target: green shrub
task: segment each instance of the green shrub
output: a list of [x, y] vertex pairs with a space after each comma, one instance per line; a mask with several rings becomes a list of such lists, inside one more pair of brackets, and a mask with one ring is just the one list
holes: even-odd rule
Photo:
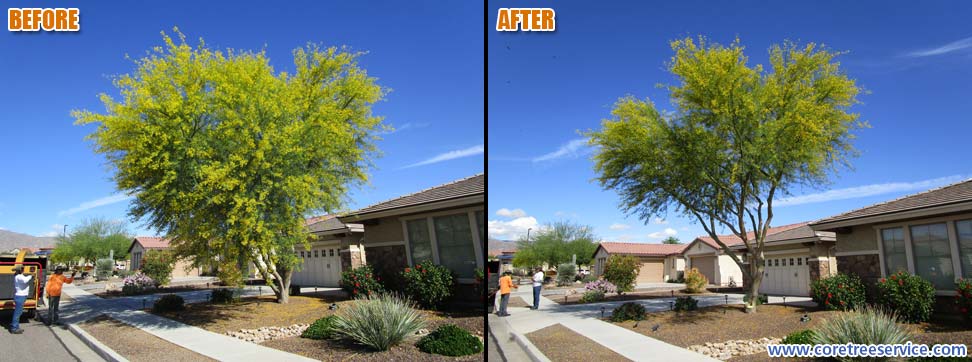
[[603, 274], [603, 278], [616, 286], [619, 295], [634, 289], [635, 282], [640, 270], [641, 264], [635, 257], [628, 255], [613, 255], [608, 258]]
[[236, 294], [232, 288], [216, 288], [211, 291], [210, 299], [212, 303], [217, 304], [229, 304], [238, 301]]
[[966, 322], [972, 322], [972, 279], [959, 279], [956, 283], [956, 297], [955, 302], [959, 311], [965, 318]]
[[581, 303], [590, 303], [597, 302], [603, 300], [605, 296], [604, 292], [597, 290], [589, 290], [584, 293], [581, 297], [579, 301]]
[[329, 339], [333, 337], [335, 333], [334, 329], [334, 325], [337, 318], [336, 316], [331, 315], [320, 318], [310, 325], [300, 336], [304, 338], [315, 339]]
[[235, 267], [231, 265], [227, 265], [219, 268], [216, 273], [217, 278], [221, 281], [224, 286], [235, 287], [239, 287], [244, 284], [242, 271]]
[[98, 259], [95, 264], [96, 274], [96, 280], [107, 280], [112, 274], [114, 267], [114, 261], [108, 257], [103, 259]]
[[557, 286], [565, 286], [572, 285], [577, 274], [576, 265], [570, 263], [559, 264], [557, 271]]
[[692, 311], [697, 309], [698, 305], [698, 301], [690, 296], [677, 297], [674, 303], [673, 309], [676, 311]]
[[299, 296], [301, 293], [301, 286], [299, 285], [291, 284], [289, 290], [289, 295], [294, 296]]
[[374, 273], [370, 265], [366, 265], [350, 270], [346, 270], [342, 272], [342, 278], [340, 282], [342, 289], [348, 293], [351, 298], [365, 297], [383, 292], [383, 288], [376, 278]]
[[451, 270], [443, 266], [436, 265], [430, 261], [418, 264], [413, 268], [406, 268], [402, 274], [405, 283], [403, 287], [406, 295], [423, 307], [432, 309], [436, 309], [453, 294], [454, 281]]
[[691, 293], [702, 293], [706, 291], [706, 287], [709, 281], [707, 279], [698, 269], [694, 267], [684, 273], [684, 281], [686, 285], [686, 292]]
[[134, 272], [130, 270], [124, 269], [122, 270], [118, 270], [117, 272], [117, 276], [121, 278], [125, 278], [134, 274]]
[[926, 321], [931, 317], [935, 300], [935, 287], [928, 281], [918, 276], [901, 271], [882, 279], [876, 284], [877, 296], [876, 300], [885, 310], [892, 311], [903, 321], [911, 323]]
[[153, 279], [156, 286], [167, 285], [171, 279], [171, 274], [173, 270], [175, 262], [171, 252], [163, 250], [148, 250], [144, 255], [141, 264], [141, 272]]
[[[765, 294], [759, 294], [758, 297], [757, 301], [757, 305], [765, 304], [768, 303], [768, 296]], [[748, 294], [745, 294], [743, 298], [744, 303], [748, 303], [748, 302], [750, 298]]]
[[812, 298], [818, 305], [831, 310], [852, 310], [864, 305], [865, 301], [865, 287], [858, 276], [851, 274], [839, 273], [835, 275], [817, 280], [811, 283], [811, 294]]
[[849, 343], [866, 344], [900, 344], [909, 341], [912, 337], [911, 333], [903, 326], [898, 324], [898, 318], [892, 313], [888, 313], [865, 306], [853, 311], [838, 314], [824, 321], [813, 329], [813, 344], [845, 344]]
[[802, 330], [791, 333], [782, 339], [781, 344], [814, 344], [813, 342], [814, 334], [812, 330]]
[[184, 300], [181, 296], [174, 294], [165, 294], [155, 301], [153, 305], [153, 311], [157, 312], [178, 311], [184, 309]]
[[479, 353], [483, 351], [483, 345], [481, 341], [467, 331], [453, 324], [449, 324], [440, 327], [428, 335], [422, 338], [416, 345], [423, 352], [448, 356], [461, 356]]
[[588, 275], [583, 276], [580, 281], [585, 284], [591, 282], [598, 280], [598, 277], [597, 277], [592, 274], [588, 274]]
[[628, 320], [635, 320], [637, 321], [644, 320], [646, 316], [646, 311], [645, 307], [638, 303], [631, 302], [627, 302], [613, 310], [611, 317], [611, 321], [616, 322], [622, 322]]
[[414, 305], [411, 301], [386, 294], [374, 294], [357, 300], [350, 306], [341, 309], [338, 317], [334, 322], [333, 329], [341, 336], [376, 350], [383, 351], [399, 343], [405, 338], [412, 335], [426, 325], [421, 313], [414, 309]]

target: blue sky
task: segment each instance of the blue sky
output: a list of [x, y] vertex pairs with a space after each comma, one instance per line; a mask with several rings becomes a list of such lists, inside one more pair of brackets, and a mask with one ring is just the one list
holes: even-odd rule
[[[853, 109], [873, 127], [857, 132], [856, 146], [862, 155], [852, 160], [854, 170], [841, 170], [828, 185], [795, 190], [788, 201], [776, 208], [775, 225], [813, 220], [972, 177], [969, 140], [972, 130], [972, 36], [972, 2], [923, 2], [831, 1], [777, 2], [755, 1], [589, 2], [492, 0], [488, 2], [488, 149], [490, 235], [503, 239], [521, 238], [528, 227], [559, 220], [570, 220], [591, 226], [604, 241], [657, 242], [670, 234], [688, 242], [705, 232], [689, 219], [672, 213], [647, 222], [619, 212], [617, 195], [596, 185], [589, 151], [578, 132], [597, 128], [618, 98], [627, 94], [650, 98], [663, 109], [672, 110], [666, 93], [654, 85], [675, 81], [663, 68], [672, 55], [668, 42], [679, 37], [703, 35], [717, 42], [728, 43], [739, 36], [752, 64], [766, 64], [768, 47], [786, 40], [822, 43], [833, 49], [850, 52], [839, 59], [845, 71], [871, 93], [860, 98], [864, 102]], [[557, 31], [548, 33], [510, 33], [493, 31], [498, 7], [551, 7], [556, 11]]]
[[[474, 2], [377, 1], [365, 3], [352, 1], [334, 2], [296, 1], [271, 8], [268, 2], [167, 1], [163, 2], [5, 1], [5, 7], [80, 7], [81, 32], [20, 34], [3, 31], [0, 35], [0, 158], [0, 228], [39, 236], [59, 231], [65, 223], [69, 229], [87, 217], [125, 218], [129, 202], [115, 190], [107, 164], [84, 139], [94, 126], [75, 126], [69, 112], [74, 109], [105, 110], [96, 96], [102, 92], [116, 94], [110, 77], [134, 70], [126, 54], [136, 58], [161, 42], [160, 30], [170, 32], [175, 25], [190, 39], [204, 38], [209, 47], [266, 50], [277, 70], [292, 68], [291, 50], [310, 42], [346, 46], [369, 53], [359, 61], [380, 84], [394, 90], [373, 110], [397, 129], [377, 145], [383, 154], [371, 172], [371, 183], [353, 192], [349, 208], [356, 208], [484, 171], [484, 37], [482, 25], [482, 5]], [[153, 235], [136, 221], [131, 224], [132, 232]]]

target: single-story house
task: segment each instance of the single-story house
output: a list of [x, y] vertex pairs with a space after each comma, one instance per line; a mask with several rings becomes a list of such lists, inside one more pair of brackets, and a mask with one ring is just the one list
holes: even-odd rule
[[512, 271], [513, 269], [512, 261], [515, 255], [516, 251], [515, 249], [502, 249], [498, 250], [493, 250], [489, 251], [489, 255], [490, 259], [494, 259], [500, 261], [499, 274], [507, 271]]
[[592, 273], [596, 278], [603, 274], [608, 258], [613, 255], [629, 255], [638, 258], [641, 266], [636, 282], [643, 283], [665, 282], [670, 279], [678, 279], [681, 275], [685, 266], [684, 260], [680, 254], [688, 246], [683, 244], [663, 244], [616, 242], [600, 242], [593, 255], [593, 267]]
[[904, 271], [925, 278], [935, 286], [939, 296], [951, 296], [955, 294], [955, 280], [959, 278], [972, 278], [972, 179], [950, 185], [876, 204], [812, 222], [810, 226], [815, 230], [835, 232], [837, 268], [840, 272], [857, 274], [869, 285], [873, 286], [878, 280], [898, 271]]
[[[129, 264], [129, 270], [134, 271], [141, 268], [143, 258], [148, 250], [166, 250], [170, 248], [170, 240], [165, 238], [157, 237], [138, 236], [134, 238], [128, 250], [131, 262]], [[201, 272], [200, 268], [186, 268], [191, 264], [187, 261], [183, 260], [177, 260], [171, 274], [173, 278], [178, 277], [200, 276]]]
[[[349, 269], [352, 263], [351, 256], [355, 255], [363, 258], [362, 254], [351, 254], [350, 250], [359, 251], [359, 242], [364, 230], [361, 224], [344, 224], [334, 215], [325, 215], [306, 219], [305, 224], [312, 236], [307, 249], [302, 245], [297, 245], [295, 251], [298, 257], [302, 259], [301, 267], [292, 274], [291, 284], [303, 286], [338, 287], [341, 279], [342, 270]], [[359, 265], [363, 260], [358, 260]]]

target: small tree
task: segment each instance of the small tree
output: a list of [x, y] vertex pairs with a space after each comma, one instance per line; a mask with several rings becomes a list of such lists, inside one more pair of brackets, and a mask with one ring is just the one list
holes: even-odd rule
[[680, 240], [677, 238], [673, 236], [670, 236], [668, 237], [661, 242], [664, 244], [681, 244]]
[[557, 271], [557, 282], [558, 286], [564, 286], [568, 285], [573, 284], [577, 273], [577, 269], [575, 264], [569, 263], [563, 263], [558, 266]]
[[154, 280], [156, 287], [170, 283], [171, 278], [171, 274], [174, 268], [174, 258], [170, 252], [161, 250], [148, 250], [144, 255], [141, 264], [141, 271]]
[[98, 259], [95, 264], [96, 268], [96, 280], [106, 280], [110, 278], [112, 274], [114, 267], [114, 261], [109, 258], [105, 258], [101, 259]]
[[596, 237], [593, 233], [591, 227], [566, 221], [562, 221], [546, 225], [539, 230], [531, 240], [522, 239], [517, 242], [517, 250], [513, 260], [514, 266], [537, 266], [545, 263], [552, 267], [559, 264], [572, 261], [572, 256], [576, 255], [578, 265], [589, 265], [594, 252], [597, 248]]
[[613, 255], [608, 258], [603, 275], [604, 279], [610, 282], [616, 286], [616, 290], [619, 295], [629, 291], [633, 290], [638, 275], [640, 271], [641, 265], [637, 258], [629, 255]]

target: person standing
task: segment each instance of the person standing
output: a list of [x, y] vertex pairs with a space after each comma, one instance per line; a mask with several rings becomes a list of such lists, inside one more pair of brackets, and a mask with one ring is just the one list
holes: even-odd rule
[[22, 334], [23, 330], [20, 327], [20, 318], [22, 314], [24, 304], [29, 293], [30, 284], [29, 283], [33, 275], [23, 275], [23, 265], [14, 265], [13, 270], [15, 275], [14, 282], [15, 291], [14, 296], [15, 307], [10, 328], [10, 332], [14, 334]]
[[55, 270], [54, 275], [51, 276], [47, 282], [46, 291], [48, 298], [48, 320], [45, 324], [49, 325], [58, 323], [59, 302], [61, 294], [62, 286], [65, 283], [72, 284], [76, 272], [72, 272], [71, 277], [65, 277], [63, 273], [65, 269], [63, 266], [58, 266]]
[[544, 279], [544, 274], [541, 268], [538, 267], [535, 274], [533, 276], [533, 305], [531, 309], [536, 310], [539, 308], [540, 293]]
[[500, 307], [497, 315], [501, 317], [509, 316], [509, 313], [507, 311], [507, 307], [511, 291], [511, 289], [516, 289], [519, 287], [513, 284], [510, 271], [506, 271], [503, 276], [499, 279], [500, 293], [501, 298], [500, 301]]

